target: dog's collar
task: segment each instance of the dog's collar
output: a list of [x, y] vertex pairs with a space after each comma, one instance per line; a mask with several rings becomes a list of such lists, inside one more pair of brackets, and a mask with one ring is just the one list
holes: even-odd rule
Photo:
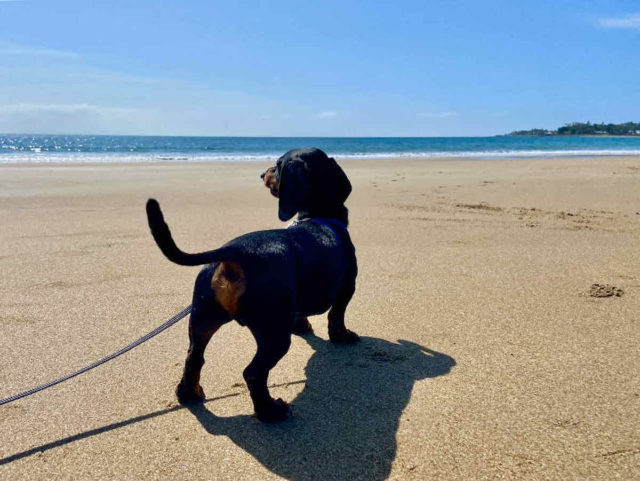
[[337, 239], [341, 239], [341, 237], [336, 229], [347, 230], [347, 226], [339, 220], [331, 218], [322, 218], [315, 217], [311, 218], [296, 219], [290, 223], [287, 227], [287, 229], [292, 228], [302, 223], [309, 222], [313, 222], [317, 224], [322, 225], [330, 229], [335, 235]]

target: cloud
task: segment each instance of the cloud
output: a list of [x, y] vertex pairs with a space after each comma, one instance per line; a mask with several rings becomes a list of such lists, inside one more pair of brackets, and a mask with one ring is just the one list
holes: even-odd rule
[[599, 25], [604, 28], [611, 29], [627, 29], [640, 30], [640, 14], [628, 14], [628, 15], [621, 17], [603, 18], [598, 21]]
[[340, 114], [336, 111], [324, 111], [317, 114], [316, 117], [320, 119], [325, 119], [334, 118], [338, 116]]
[[438, 112], [424, 113], [420, 114], [421, 117], [432, 118], [442, 118], [455, 117], [459, 116], [459, 113], [455, 111], [441, 111], [443, 112]]
[[278, 114], [264, 114], [260, 116], [261, 121], [262, 120], [287, 120], [291, 118], [291, 115], [287, 113], [282, 113]]
[[41, 104], [19, 103], [21, 104], [0, 105], [0, 113], [75, 113], [80, 112], [113, 113], [128, 113], [134, 110], [132, 109], [116, 107], [106, 107], [88, 104]]
[[87, 104], [39, 104], [22, 103], [0, 106], [0, 132], [27, 133], [109, 133], [132, 127], [132, 121], [139, 112], [133, 109], [116, 107], [109, 107]]
[[[0, 42], [0, 55], [25, 56], [32, 56], [60, 58], [77, 58], [78, 54], [74, 52], [45, 48], [20, 45], [3, 42]], [[1, 3], [4, 0], [0, 0]]]

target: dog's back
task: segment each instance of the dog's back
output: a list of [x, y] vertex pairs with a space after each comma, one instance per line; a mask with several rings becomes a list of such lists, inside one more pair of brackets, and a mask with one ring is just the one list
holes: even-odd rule
[[[209, 265], [202, 271], [210, 282], [215, 282], [214, 276], [216, 272], [211, 265], [226, 262], [224, 277], [242, 277], [244, 284], [242, 293], [247, 304], [266, 306], [274, 302], [292, 303], [296, 312], [304, 316], [319, 314], [328, 310], [334, 301], [347, 273], [354, 275], [357, 268], [354, 248], [347, 230], [311, 221], [299, 223], [288, 229], [257, 231], [239, 236], [218, 249], [196, 254], [188, 254], [178, 248], [165, 221], [159, 205], [154, 199], [149, 199], [147, 206], [149, 225], [157, 244], [168, 259], [180, 265]], [[241, 315], [241, 309], [233, 311], [234, 317]], [[242, 272], [237, 268], [227, 266], [238, 265]]]

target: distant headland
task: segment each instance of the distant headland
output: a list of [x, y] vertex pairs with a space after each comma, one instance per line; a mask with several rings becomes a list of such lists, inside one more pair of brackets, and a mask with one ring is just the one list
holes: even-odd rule
[[640, 137], [640, 123], [630, 122], [617, 124], [609, 123], [589, 123], [575, 122], [567, 124], [555, 130], [551, 130], [535, 128], [535, 129], [515, 131], [505, 135], [509, 136], [636, 136]]

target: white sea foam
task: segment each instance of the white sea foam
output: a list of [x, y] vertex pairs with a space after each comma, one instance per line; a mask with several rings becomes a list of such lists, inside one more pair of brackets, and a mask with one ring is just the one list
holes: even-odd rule
[[[253, 154], [219, 153], [214, 154], [206, 153], [191, 154], [175, 153], [80, 153], [40, 152], [36, 151], [22, 152], [0, 153], [0, 164], [43, 163], [49, 164], [66, 163], [154, 163], [187, 162], [244, 162], [273, 161], [277, 160], [281, 153], [260, 153]], [[429, 159], [444, 158], [471, 158], [480, 159], [503, 158], [579, 157], [584, 156], [640, 156], [640, 150], [634, 149], [606, 149], [600, 150], [592, 149], [590, 150], [506, 150], [484, 151], [449, 151], [427, 152], [402, 152], [350, 153], [332, 152], [332, 156], [341, 159], [356, 159], [413, 158], [425, 158]]]
[[609, 149], [605, 150], [518, 150], [484, 151], [451, 151], [429, 152], [407, 152], [397, 153], [389, 152], [377, 153], [335, 154], [334, 157], [347, 158], [446, 158], [507, 158], [562, 157], [599, 156], [636, 156], [640, 155], [640, 150], [622, 149]]

